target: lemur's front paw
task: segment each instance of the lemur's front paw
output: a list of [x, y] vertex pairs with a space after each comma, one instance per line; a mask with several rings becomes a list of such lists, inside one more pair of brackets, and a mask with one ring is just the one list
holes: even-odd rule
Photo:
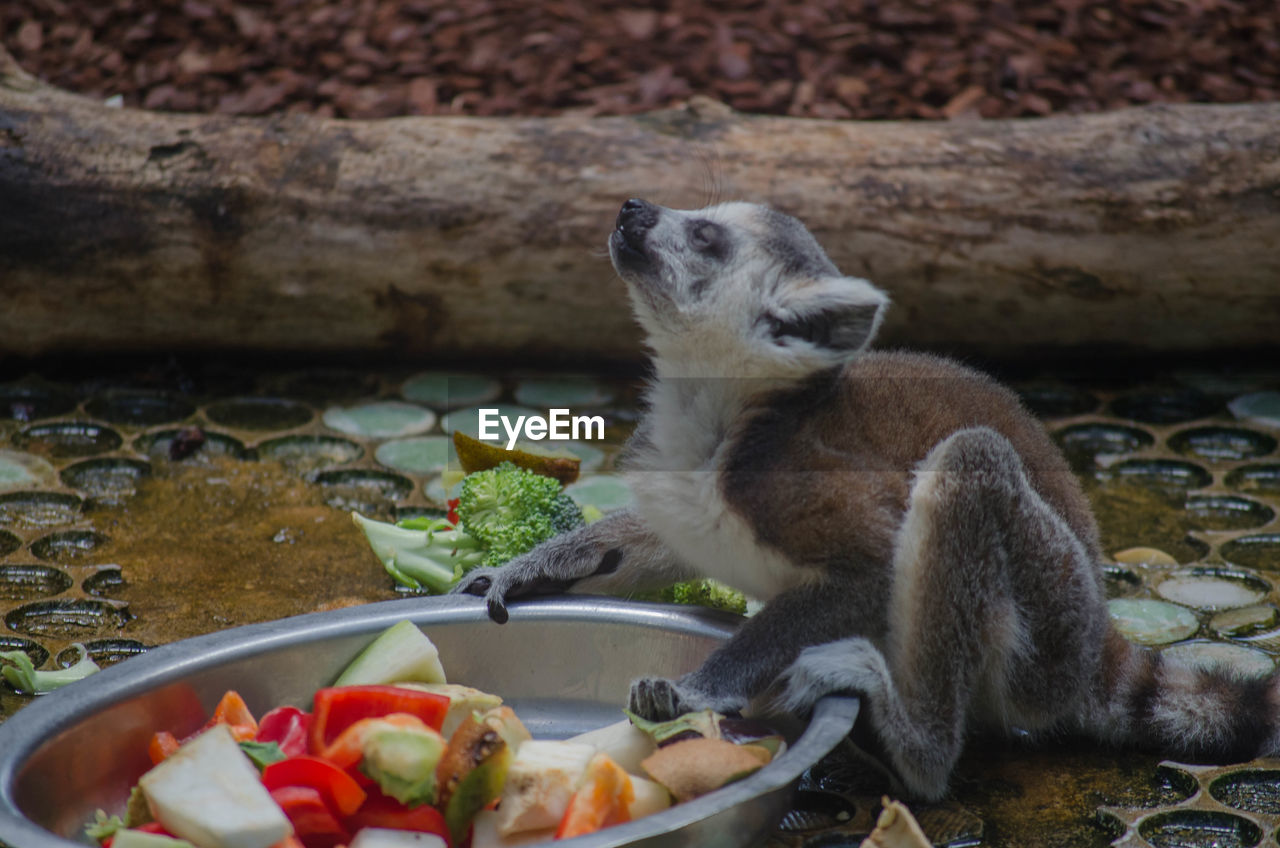
[[504, 623], [510, 618], [505, 604], [509, 598], [538, 594], [551, 594], [563, 592], [574, 583], [574, 579], [559, 579], [546, 575], [539, 567], [541, 561], [525, 554], [500, 567], [480, 567], [467, 572], [457, 584], [450, 589], [450, 594], [467, 594], [485, 597], [490, 618], [497, 623]]
[[662, 678], [650, 677], [635, 680], [632, 684], [629, 699], [629, 711], [652, 721], [667, 721], [685, 713], [709, 709], [725, 714], [738, 713], [746, 706], [745, 701], [734, 698], [715, 698], [704, 693], [686, 683]]
[[823, 696], [835, 693], [851, 693], [874, 700], [884, 693], [890, 682], [888, 667], [881, 652], [868, 639], [856, 637], [806, 648], [780, 678], [783, 690], [777, 704], [784, 710], [796, 714], [805, 714]]

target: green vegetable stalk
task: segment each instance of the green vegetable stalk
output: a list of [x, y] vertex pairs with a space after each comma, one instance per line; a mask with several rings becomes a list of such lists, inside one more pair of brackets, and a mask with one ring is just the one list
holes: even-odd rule
[[424, 528], [422, 520], [413, 520], [419, 530], [369, 519], [353, 512], [353, 520], [364, 532], [375, 554], [397, 583], [415, 589], [425, 589], [438, 594], [443, 593], [468, 570], [484, 563], [486, 554], [478, 539], [442, 519], [428, 520]]
[[22, 651], [0, 652], [0, 675], [12, 686], [19, 691], [28, 694], [43, 694], [85, 677], [99, 670], [99, 666], [90, 658], [84, 644], [75, 643], [71, 646], [78, 652], [78, 661], [68, 668], [45, 671], [37, 671], [28, 655]]
[[416, 589], [426, 589], [434, 593], [445, 593], [465, 572], [479, 565], [498, 566], [530, 550], [541, 542], [585, 524], [582, 511], [562, 489], [558, 481], [505, 462], [493, 468], [468, 475], [462, 482], [457, 510], [459, 523], [456, 527], [444, 519], [411, 519], [395, 524], [380, 522], [352, 513], [355, 523], [360, 526], [379, 560], [399, 584]]

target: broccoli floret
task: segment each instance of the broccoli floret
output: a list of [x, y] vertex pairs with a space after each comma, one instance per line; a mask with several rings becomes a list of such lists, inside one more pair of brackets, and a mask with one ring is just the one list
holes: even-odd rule
[[509, 462], [503, 462], [494, 468], [470, 474], [462, 482], [457, 510], [462, 527], [482, 543], [488, 553], [484, 564], [491, 566], [500, 565], [558, 534], [582, 524], [581, 511], [571, 499], [564, 495], [558, 481], [523, 469]]
[[641, 599], [655, 600], [670, 603], [692, 604], [744, 615], [747, 607], [747, 599], [742, 593], [720, 582], [710, 579], [699, 579], [675, 584], [653, 593], [646, 595]]
[[397, 583], [413, 589], [426, 589], [435, 593], [443, 593], [467, 571], [485, 561], [485, 547], [473, 536], [443, 519], [413, 519], [397, 525], [371, 520], [353, 512], [353, 520], [364, 532], [375, 554]]
[[585, 525], [585, 517], [582, 509], [570, 496], [562, 491], [557, 496], [551, 504], [551, 524], [556, 535], [576, 529]]

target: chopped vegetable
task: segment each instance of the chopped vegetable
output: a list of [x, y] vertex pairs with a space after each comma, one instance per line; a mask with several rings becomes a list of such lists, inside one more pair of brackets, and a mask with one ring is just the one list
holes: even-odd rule
[[659, 812], [670, 807], [673, 799], [667, 789], [657, 782], [632, 774], [631, 779], [633, 791], [635, 797], [629, 807], [630, 818], [634, 820]]
[[375, 828], [367, 828], [359, 832], [349, 848], [447, 848], [447, 844], [442, 837], [431, 834], [409, 832], [402, 830]]
[[463, 480], [459, 495], [458, 514], [464, 529], [483, 544], [487, 552], [485, 564], [491, 566], [500, 565], [554, 536], [583, 525], [581, 510], [571, 498], [564, 493], [558, 481], [523, 469], [508, 461], [490, 469], [467, 475]]
[[745, 595], [729, 586], [711, 579], [698, 579], [679, 583], [654, 592], [644, 593], [635, 597], [642, 600], [651, 600], [661, 602], [698, 605], [742, 615], [747, 611], [747, 599]]
[[261, 743], [276, 743], [284, 756], [298, 756], [307, 753], [307, 741], [312, 715], [292, 706], [283, 706], [270, 711], [262, 717], [254, 740]]
[[275, 762], [265, 768], [261, 777], [263, 784], [269, 790], [292, 786], [303, 786], [316, 790], [329, 808], [344, 816], [354, 813], [366, 799], [367, 794], [351, 776], [331, 762], [312, 756], [298, 756]]
[[484, 563], [487, 555], [481, 543], [473, 536], [443, 519], [428, 520], [426, 528], [414, 529], [368, 519], [353, 511], [353, 520], [363, 531], [376, 556], [397, 583], [415, 589], [425, 589], [438, 594], [443, 593], [468, 570]]
[[640, 762], [653, 753], [657, 746], [652, 737], [635, 726], [627, 719], [620, 721], [574, 737], [567, 741], [592, 745], [596, 750], [606, 753], [628, 772], [634, 774], [640, 772]]
[[159, 764], [173, 754], [180, 748], [182, 743], [177, 739], [175, 735], [167, 731], [157, 731], [151, 738], [148, 748], [148, 754], [153, 764]]
[[112, 840], [112, 848], [197, 848], [191, 842], [167, 835], [147, 832], [142, 830], [122, 829], [115, 834]]
[[567, 838], [593, 833], [601, 829], [630, 820], [630, 808], [635, 796], [630, 777], [621, 767], [605, 754], [595, 754], [588, 766], [583, 784], [572, 797], [556, 832], [556, 839]]
[[100, 841], [112, 836], [116, 831], [125, 828], [125, 822], [118, 816], [114, 815], [108, 816], [104, 810], [98, 808], [94, 815], [94, 821], [85, 827], [84, 832], [89, 838]]
[[204, 729], [223, 723], [228, 726], [233, 736], [239, 741], [247, 741], [255, 738], [258, 731], [258, 724], [242, 697], [235, 690], [228, 690], [219, 701], [211, 718]]
[[708, 709], [703, 711], [687, 713], [665, 722], [652, 722], [625, 710], [631, 722], [636, 728], [652, 737], [659, 747], [692, 738], [721, 739], [739, 745], [755, 745], [766, 749], [771, 757], [776, 756], [786, 747], [783, 737], [765, 724], [749, 719], [727, 717]]
[[473, 716], [464, 721], [454, 733], [437, 767], [438, 804], [443, 807], [446, 825], [453, 843], [461, 843], [475, 814], [500, 796], [513, 751], [497, 728]]
[[272, 764], [286, 759], [287, 756], [276, 742], [261, 742], [252, 740], [239, 743], [241, 749], [260, 771]]
[[510, 765], [497, 812], [497, 830], [504, 836], [519, 832], [554, 827], [561, 821], [572, 797], [597, 751], [592, 745], [563, 741], [534, 741], [521, 745]]
[[219, 723], [182, 746], [178, 751], [142, 776], [139, 784], [157, 820], [175, 835], [205, 848], [267, 848], [290, 834], [290, 823], [260, 782], [257, 770], [239, 748], [228, 726]]
[[436, 731], [425, 727], [384, 727], [366, 734], [362, 748], [361, 772], [376, 781], [383, 793], [409, 806], [433, 803], [436, 799], [436, 768], [446, 747], [445, 739]]
[[386, 716], [392, 713], [406, 713], [417, 717], [430, 727], [438, 730], [449, 707], [449, 699], [440, 695], [392, 686], [371, 685], [334, 687], [318, 690], [314, 697], [312, 722], [309, 732], [309, 753], [320, 754], [349, 726], [362, 719]]
[[367, 801], [347, 821], [352, 831], [361, 831], [366, 828], [390, 828], [432, 834], [447, 838], [448, 833], [443, 814], [434, 807], [423, 805], [409, 808], [393, 799], [371, 794]]
[[554, 837], [555, 828], [521, 832], [505, 836], [499, 834], [497, 827], [498, 814], [496, 810], [486, 809], [477, 814], [473, 821], [470, 848], [517, 848], [521, 846], [545, 843], [551, 841]]
[[455, 430], [452, 437], [459, 463], [464, 471], [471, 473], [487, 470], [496, 467], [504, 462], [509, 462], [525, 470], [554, 479], [565, 486], [579, 479], [581, 459], [571, 453], [544, 452], [530, 446], [524, 446], [518, 449], [508, 449], [481, 441], [459, 430]]
[[157, 764], [173, 754], [179, 747], [205, 731], [217, 725], [227, 726], [233, 737], [239, 742], [251, 741], [255, 739], [258, 729], [257, 723], [241, 696], [233, 690], [227, 690], [219, 701], [211, 718], [200, 730], [180, 741], [173, 734], [166, 731], [158, 731], [152, 737], [148, 752], [153, 763]]
[[446, 679], [437, 649], [421, 629], [405, 619], [383, 632], [350, 663], [335, 682], [335, 686], [383, 684], [411, 681], [426, 683], [445, 683]]
[[294, 835], [308, 848], [328, 848], [350, 841], [350, 835], [325, 802], [320, 792], [314, 788], [301, 786], [284, 786], [270, 791], [270, 796], [287, 818], [292, 827]]
[[398, 686], [442, 695], [450, 699], [450, 705], [441, 727], [441, 734], [448, 740], [465, 718], [477, 712], [483, 713], [501, 705], [503, 700], [499, 697], [470, 687], [457, 684], [441, 683], [399, 683]]
[[350, 725], [329, 745], [316, 754], [344, 769], [350, 769], [359, 765], [363, 757], [366, 741], [371, 735], [384, 730], [409, 729], [428, 731], [433, 730], [416, 716], [405, 713], [392, 713], [381, 717], [362, 719]]
[[98, 665], [93, 661], [84, 645], [80, 643], [72, 643], [78, 657], [77, 662], [67, 668], [44, 671], [37, 671], [28, 655], [23, 650], [0, 652], [0, 676], [18, 691], [28, 694], [41, 694], [49, 692], [85, 677], [100, 670]]
[[768, 763], [771, 759], [768, 751], [761, 747], [752, 745], [737, 745], [724, 740], [698, 737], [683, 740], [660, 748], [642, 763], [644, 770], [680, 801], [686, 801], [712, 791], [750, 774]]
[[[135, 833], [159, 835], [172, 838], [172, 835], [163, 826], [156, 822], [149, 822], [139, 825], [129, 825], [127, 829]], [[124, 828], [120, 828], [114, 833], [104, 838], [102, 842], [103, 848], [114, 848], [115, 838], [116, 833], [123, 832]]]

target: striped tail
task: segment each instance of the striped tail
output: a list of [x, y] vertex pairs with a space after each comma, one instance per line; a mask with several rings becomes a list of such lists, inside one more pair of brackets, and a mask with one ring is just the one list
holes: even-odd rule
[[1102, 676], [1096, 705], [1084, 722], [1093, 736], [1122, 745], [1141, 747], [1175, 759], [1229, 763], [1280, 754], [1280, 673], [1250, 678], [1228, 668], [1198, 669], [1164, 657], [1159, 651], [1131, 644], [1111, 628], [1104, 644]]

